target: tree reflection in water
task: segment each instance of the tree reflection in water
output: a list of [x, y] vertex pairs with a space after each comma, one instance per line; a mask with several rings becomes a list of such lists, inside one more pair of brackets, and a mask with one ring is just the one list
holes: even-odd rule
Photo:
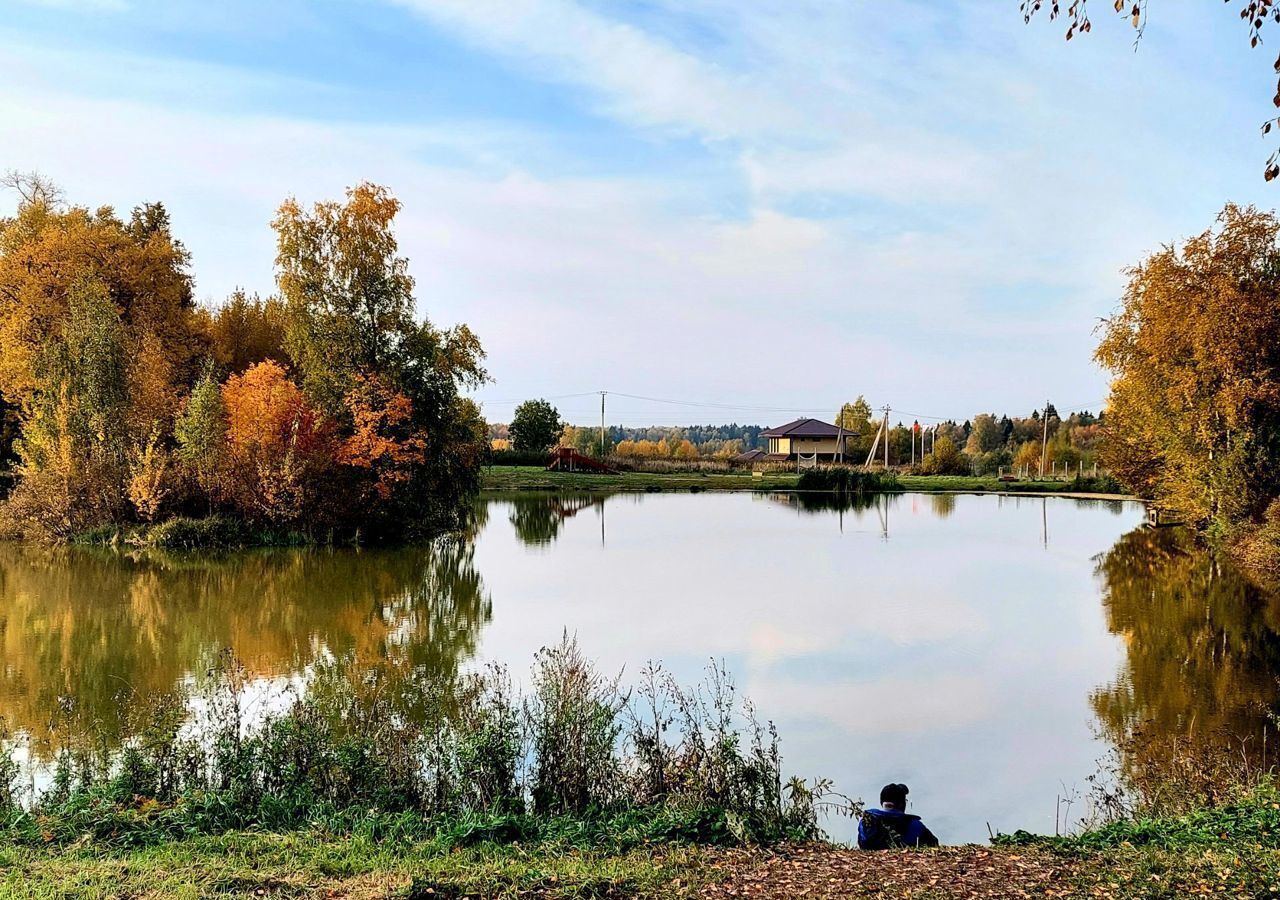
[[1201, 769], [1207, 791], [1227, 773], [1223, 766], [1257, 771], [1274, 763], [1277, 746], [1271, 715], [1280, 696], [1280, 598], [1246, 579], [1229, 561], [1199, 545], [1192, 534], [1179, 528], [1142, 529], [1127, 534], [1097, 561], [1108, 628], [1126, 642], [1127, 661], [1114, 683], [1095, 692], [1090, 700], [1105, 735], [1121, 750], [1123, 770], [1132, 778], [1149, 783], [1170, 767]]
[[337, 661], [352, 676], [377, 668], [416, 678], [449, 679], [475, 650], [481, 629], [491, 620], [491, 602], [473, 562], [472, 541], [452, 536], [427, 545], [391, 550], [260, 550], [221, 556], [174, 556], [0, 544], [0, 713], [8, 728], [27, 732], [37, 753], [52, 745], [56, 727], [70, 717], [89, 725], [101, 739], [116, 745], [128, 732], [132, 700], [162, 695], [205, 667], [224, 647], [232, 650], [251, 678], [302, 674], [319, 664]]
[[552, 544], [559, 536], [564, 522], [589, 508], [595, 509], [598, 515], [602, 515], [607, 496], [603, 494], [590, 494], [548, 495], [506, 497], [504, 501], [510, 508], [509, 519], [519, 540], [528, 547]]

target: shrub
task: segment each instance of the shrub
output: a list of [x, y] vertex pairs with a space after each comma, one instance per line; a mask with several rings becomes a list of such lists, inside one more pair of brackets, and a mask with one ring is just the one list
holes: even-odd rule
[[893, 474], [879, 471], [869, 471], [841, 466], [811, 468], [802, 473], [797, 484], [798, 488], [803, 491], [824, 491], [849, 494], [853, 493], [874, 492], [897, 489], [897, 480]]
[[611, 808], [619, 793], [619, 771], [613, 751], [621, 731], [620, 716], [623, 705], [616, 680], [606, 679], [589, 664], [575, 643], [566, 636], [559, 646], [538, 651], [533, 674], [532, 693], [524, 705], [534, 760], [531, 794], [535, 814], [583, 813], [591, 809]]
[[487, 461], [489, 465], [500, 466], [537, 466], [542, 467], [546, 466], [549, 460], [549, 454], [544, 451], [495, 450], [490, 452]]
[[218, 516], [199, 518], [174, 517], [148, 531], [146, 542], [152, 548], [175, 551], [184, 550], [233, 548], [245, 544], [246, 530], [239, 521]]
[[319, 668], [304, 693], [273, 714], [246, 703], [252, 692], [248, 672], [227, 652], [218, 657], [194, 698], [180, 691], [135, 708], [123, 744], [110, 750], [99, 723], [76, 721], [73, 708], [58, 733], [52, 778], [27, 815], [5, 815], [16, 806], [17, 768], [0, 763], [0, 825], [12, 839], [43, 843], [75, 840], [86, 834], [117, 844], [136, 845], [175, 836], [234, 829], [320, 827], [386, 837], [415, 833], [454, 846], [486, 840], [558, 840], [578, 844], [632, 844], [650, 840], [693, 840], [719, 843], [813, 838], [823, 809], [856, 813], [859, 805], [831, 792], [826, 782], [782, 781], [778, 740], [772, 726], [758, 724], [749, 703], [740, 703], [725, 669], [713, 665], [703, 686], [683, 690], [660, 667], [648, 667], [638, 703], [595, 669], [569, 637], [537, 655], [527, 695], [517, 696], [505, 671], [495, 665], [454, 680], [434, 678], [416, 667], [353, 671], [343, 659]]
[[920, 468], [922, 474], [931, 475], [969, 475], [973, 471], [970, 457], [959, 449], [949, 437], [943, 437], [937, 440], [930, 453], [924, 456]]

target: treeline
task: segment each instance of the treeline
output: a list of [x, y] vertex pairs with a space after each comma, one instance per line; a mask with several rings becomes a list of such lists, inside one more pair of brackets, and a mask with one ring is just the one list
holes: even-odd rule
[[[709, 457], [730, 457], [761, 445], [759, 434], [766, 428], [759, 425], [739, 425], [734, 423], [725, 425], [664, 426], [633, 427], [607, 426], [604, 433], [607, 453], [645, 458], [684, 458]], [[559, 445], [576, 447], [580, 452], [596, 455], [600, 453], [600, 428], [587, 425], [576, 426], [560, 423], [558, 437]], [[516, 449], [510, 425], [505, 424], [490, 424], [489, 435], [492, 447], [497, 450]]]
[[[981, 413], [961, 423], [950, 421], [936, 423], [896, 422], [887, 431], [888, 463], [891, 468], [914, 465], [925, 474], [966, 474], [988, 475], [1015, 470], [1037, 475], [1043, 458], [1046, 470], [1069, 471], [1094, 465], [1102, 431], [1102, 416], [1086, 411], [1069, 413], [1064, 419], [1051, 403], [1043, 410], [1036, 410], [1024, 417]], [[876, 463], [884, 462], [883, 419], [876, 418], [869, 403], [862, 396], [842, 406], [835, 421], [853, 436], [846, 441], [851, 462], [862, 462], [876, 445]]]
[[[1002, 471], [1021, 471], [1038, 474], [1042, 461], [1047, 471], [1067, 472], [1095, 465], [1104, 419], [1088, 411], [1073, 412], [1063, 418], [1051, 404], [1024, 417], [981, 413], [962, 423], [951, 421], [929, 424], [898, 422], [887, 430], [887, 454], [889, 467], [915, 466], [927, 474], [996, 474]], [[652, 426], [643, 428], [576, 426], [563, 422], [554, 406], [545, 400], [531, 400], [517, 406], [511, 425], [489, 425], [492, 449], [510, 457], [510, 451], [537, 456], [555, 446], [568, 446], [593, 456], [609, 455], [634, 460], [730, 460], [747, 450], [764, 446], [760, 434], [768, 428], [757, 425]], [[846, 430], [847, 462], [864, 462], [874, 444], [877, 450], [873, 463], [884, 464], [886, 439], [880, 436], [884, 424], [862, 395], [836, 412], [835, 422]]]
[[0, 221], [0, 462], [14, 482], [0, 521], [8, 532], [65, 539], [101, 526], [153, 523], [177, 516], [223, 513], [268, 529], [393, 538], [452, 524], [477, 482], [486, 429], [476, 406], [459, 392], [484, 380], [483, 350], [466, 325], [443, 330], [415, 317], [414, 284], [397, 246], [392, 223], [401, 206], [386, 188], [366, 183], [349, 190], [344, 201], [325, 201], [307, 209], [289, 198], [271, 223], [277, 238], [277, 295], [264, 299], [237, 292], [218, 308], [195, 304], [189, 254], [173, 232], [163, 204], [140, 204], [128, 216], [66, 204], [56, 188], [36, 176], [9, 175], [5, 183], [19, 194], [17, 213]]

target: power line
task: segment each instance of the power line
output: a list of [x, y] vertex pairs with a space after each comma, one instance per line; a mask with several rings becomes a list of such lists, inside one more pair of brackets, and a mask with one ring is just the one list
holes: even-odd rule
[[649, 402], [683, 406], [721, 409], [733, 411], [795, 412], [814, 412], [829, 409], [829, 407], [790, 407], [747, 405], [737, 405], [706, 401], [688, 401], [629, 394], [615, 391], [611, 393], [617, 396]]
[[[786, 413], [823, 414], [831, 411], [829, 406], [778, 406], [751, 404], [734, 404], [715, 401], [685, 400], [647, 396], [615, 391], [609, 391], [611, 397], [695, 409], [704, 409], [731, 412]], [[917, 413], [903, 410], [895, 410], [901, 416], [938, 422], [958, 421], [956, 417]], [[564, 400], [599, 396], [601, 391], [595, 390], [548, 396], [539, 399], [554, 400]], [[1061, 404], [1062, 408], [1068, 410], [1079, 410], [1100, 407], [1107, 401], [1101, 400]], [[487, 400], [479, 401], [486, 406], [518, 405], [529, 398], [517, 399]], [[837, 415], [844, 404], [837, 406]]]

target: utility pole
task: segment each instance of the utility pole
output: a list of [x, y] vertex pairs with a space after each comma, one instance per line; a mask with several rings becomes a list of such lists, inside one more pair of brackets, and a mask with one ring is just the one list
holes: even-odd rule
[[889, 420], [890, 408], [887, 404], [884, 408], [884, 426], [883, 424], [885, 438], [884, 449], [884, 466], [887, 473], [889, 464]]
[[844, 409], [843, 405], [837, 415], [837, 437], [835, 458], [841, 465], [844, 462], [843, 457], [844, 441], [843, 428], [843, 413]]
[[1043, 417], [1042, 459], [1040, 465], [1039, 478], [1043, 482], [1047, 453], [1047, 437], [1048, 415], [1048, 410], [1050, 402], [1046, 400]]
[[606, 455], [605, 430], [605, 400], [607, 391], [600, 391], [601, 401], [601, 414], [600, 437], [600, 457], [603, 461]]

